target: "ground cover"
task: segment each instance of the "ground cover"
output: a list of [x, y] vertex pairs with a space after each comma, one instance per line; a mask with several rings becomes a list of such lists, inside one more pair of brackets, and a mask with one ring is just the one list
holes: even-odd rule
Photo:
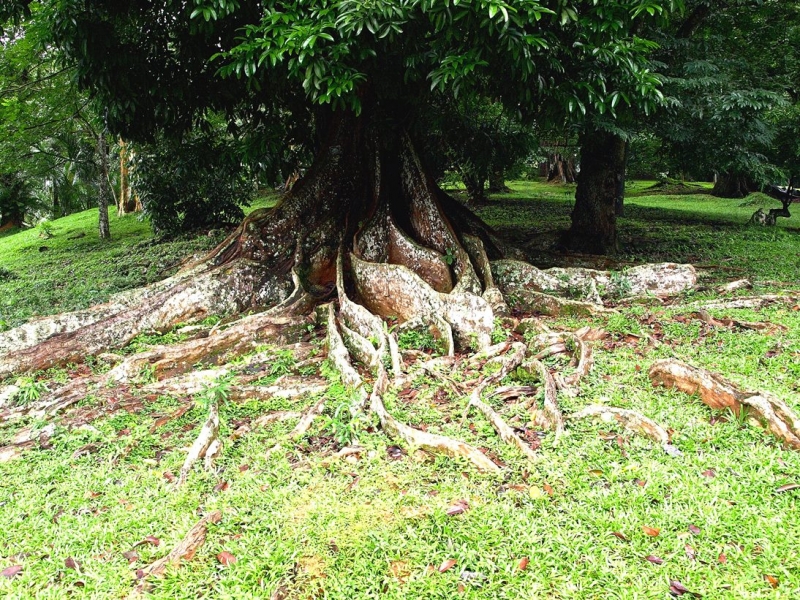
[[[702, 288], [671, 301], [619, 304], [614, 312], [590, 317], [543, 317], [540, 321], [556, 332], [590, 325], [603, 335], [594, 343], [594, 366], [575, 397], [559, 397], [566, 415], [594, 403], [636, 410], [666, 427], [680, 455], [612, 423], [574, 422], [560, 441], [527, 422], [518, 397], [486, 399], [526, 436], [537, 457], [532, 461], [499, 440], [481, 413], [461, 414], [468, 401], [459, 388], [493, 366], [457, 363], [442, 370], [419, 370], [400, 390], [386, 394], [386, 406], [399, 419], [424, 430], [465, 439], [504, 466], [500, 474], [481, 474], [468, 463], [394, 445], [371, 420], [349, 419], [351, 397], [324, 360], [323, 328], [307, 323], [301, 342], [290, 348], [258, 347], [260, 371], [249, 372], [246, 357], [233, 366], [258, 385], [290, 388], [293, 381], [322, 383], [316, 391], [288, 399], [275, 393], [236, 397], [226, 378], [182, 394], [159, 392], [146, 371], [129, 388], [114, 390], [110, 403], [88, 396], [19, 458], [0, 465], [0, 544], [1, 594], [11, 598], [113, 597], [129, 595], [141, 583], [136, 572], [169, 553], [204, 513], [222, 511], [193, 557], [159, 578], [146, 578], [157, 598], [377, 598], [657, 598], [695, 593], [714, 598], [790, 598], [800, 593], [799, 453], [784, 448], [766, 432], [727, 412], [711, 411], [697, 399], [650, 385], [648, 369], [655, 360], [675, 357], [726, 375], [744, 388], [771, 391], [800, 411], [800, 241], [790, 219], [771, 229], [743, 227], [755, 207], [700, 195], [688, 197], [641, 197], [629, 200], [622, 223], [623, 253], [612, 267], [654, 260], [699, 263]], [[530, 256], [554, 260], [545, 243], [568, 224], [570, 189], [512, 182], [514, 193], [497, 197], [480, 211], [482, 217], [516, 240]], [[176, 490], [174, 481], [214, 399], [219, 400], [224, 450], [214, 471], [193, 470], [186, 485]], [[285, 440], [294, 422], [257, 423], [262, 414], [300, 410], [324, 397], [326, 412], [297, 443]], [[755, 288], [724, 295], [724, 299], [783, 293], [784, 297], [750, 309], [701, 309], [720, 298], [715, 286], [746, 276]], [[23, 384], [27, 400], [75, 375], [108, 370], [103, 359], [39, 374]], [[421, 334], [399, 340], [409, 362], [427, 360], [435, 342]], [[181, 326], [164, 335], [143, 335], [135, 340], [136, 350], [198, 334]], [[5, 251], [16, 238], [0, 238], [0, 265], [16, 273], [56, 270], [42, 263], [26, 272], [24, 257], [7, 267]], [[33, 419], [0, 426], [0, 445], [8, 443], [24, 424], [38, 432], [46, 423]], [[537, 344], [534, 334], [514, 334], [500, 321], [493, 336]], [[570, 372], [569, 358], [558, 352], [542, 360]], [[503, 385], [534, 385], [523, 373], [512, 373]], [[773, 323], [775, 327], [758, 330], [722, 321], [727, 317], [742, 323]], [[115, 261], [101, 258], [108, 247], [95, 249], [95, 261], [112, 271]], [[154, 243], [139, 260], [159, 251]]]

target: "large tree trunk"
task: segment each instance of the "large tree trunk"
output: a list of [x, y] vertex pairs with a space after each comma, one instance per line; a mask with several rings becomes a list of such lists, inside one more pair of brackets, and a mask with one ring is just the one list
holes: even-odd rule
[[720, 173], [717, 178], [711, 194], [718, 197], [727, 198], [741, 198], [745, 197], [757, 189], [752, 179], [745, 175], [733, 173]]
[[[204, 339], [193, 339], [125, 357], [110, 371], [78, 377], [29, 405], [3, 408], [3, 399], [15, 395], [14, 386], [0, 387], [0, 423], [23, 417], [49, 417], [74, 405], [88, 394], [108, 399], [116, 388], [133, 385], [143, 372], [156, 379], [159, 390], [185, 394], [186, 386], [202, 390], [195, 364], [215, 365], [214, 376], [237, 375], [241, 392], [246, 373], [229, 358], [251, 352], [268, 339], [276, 343], [305, 335], [306, 314], [319, 303], [331, 301], [314, 315], [327, 325], [327, 358], [353, 392], [352, 414], [371, 409], [387, 434], [424, 450], [468, 458], [479, 470], [496, 471], [500, 468], [477, 448], [444, 436], [415, 429], [397, 420], [382, 402], [385, 391], [411, 375], [405, 368], [395, 332], [388, 329], [385, 317], [402, 327], [425, 328], [439, 340], [450, 360], [457, 349], [482, 351], [474, 364], [492, 361], [499, 366], [473, 389], [467, 409], [478, 408], [505, 441], [533, 459], [533, 450], [490, 404], [480, 399], [516, 368], [525, 368], [542, 380], [545, 390], [544, 409], [531, 409], [534, 423], [554, 430], [557, 440], [565, 424], [556, 400], [559, 390], [574, 394], [577, 383], [591, 369], [591, 350], [578, 335], [546, 332], [540, 343], [574, 349], [577, 372], [567, 377], [553, 376], [537, 358], [526, 359], [528, 345], [519, 342], [490, 345], [496, 317], [510, 314], [501, 289], [521, 312], [587, 314], [601, 311], [599, 289], [615, 291], [611, 275], [599, 271], [571, 269], [549, 274], [519, 261], [502, 261], [501, 242], [473, 213], [442, 191], [424, 169], [408, 134], [388, 127], [385, 115], [375, 115], [367, 104], [360, 116], [342, 112], [333, 114], [314, 164], [273, 210], [253, 211], [233, 233], [215, 249], [168, 280], [114, 297], [110, 303], [77, 313], [41, 319], [0, 334], [0, 380], [13, 374], [74, 362], [126, 344], [141, 331], [160, 330], [212, 314], [230, 316], [247, 311], [255, 313], [205, 333]], [[663, 293], [679, 292], [697, 281], [692, 266], [662, 265], [656, 269], [629, 269], [621, 289]], [[202, 456], [209, 466], [220, 446], [218, 418], [213, 405], [209, 417], [189, 455], [180, 480], [185, 479], [192, 462]], [[325, 396], [307, 410], [287, 439], [301, 438], [325, 407]], [[586, 302], [552, 297], [553, 291], [573, 294], [575, 289], [586, 290]], [[352, 366], [351, 357], [361, 362], [361, 370]]]
[[572, 225], [562, 238], [562, 244], [567, 250], [595, 254], [612, 254], [618, 250], [618, 242], [616, 224], [616, 201], [618, 193], [620, 177], [624, 172], [625, 141], [618, 136], [602, 131], [590, 131], [582, 134], [580, 139], [581, 161], [575, 204], [571, 217]]

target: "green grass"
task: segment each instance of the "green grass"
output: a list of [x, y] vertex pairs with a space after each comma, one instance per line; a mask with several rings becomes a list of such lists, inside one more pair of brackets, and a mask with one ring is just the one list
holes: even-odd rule
[[[225, 230], [213, 230], [210, 235], [185, 235], [169, 239], [153, 239], [149, 223], [136, 214], [118, 217], [113, 209], [110, 213], [111, 241], [100, 241], [97, 232], [98, 211], [94, 209], [47, 222], [53, 237], [47, 238], [40, 227], [0, 234], [0, 331], [16, 326], [33, 317], [81, 309], [107, 300], [112, 293], [152, 283], [173, 274], [181, 262], [189, 256], [209, 250], [225, 236]], [[274, 197], [266, 196], [254, 202], [246, 211], [274, 204]]]
[[[646, 371], [655, 359], [674, 356], [721, 373], [746, 388], [773, 391], [800, 411], [800, 309], [788, 302], [757, 310], [711, 311], [714, 316], [783, 324], [787, 330], [771, 333], [710, 327], [688, 318], [692, 301], [714, 298], [713, 292], [695, 292], [670, 305], [635, 305], [589, 321], [611, 333], [611, 339], [595, 344], [595, 366], [577, 398], [559, 398], [566, 413], [595, 402], [638, 410], [670, 429], [681, 456], [669, 457], [655, 444], [610, 424], [570, 423], [568, 434], [557, 447], [547, 434], [532, 465], [500, 440], [475, 410], [461, 427], [464, 397], [443, 401], [438, 378], [424, 376], [411, 383], [417, 395], [388, 393], [386, 407], [407, 422], [478, 445], [507, 464], [501, 476], [481, 475], [462, 461], [409, 452], [398, 457], [374, 421], [349, 424], [336, 408], [350, 403], [350, 395], [336, 382], [328, 389], [328, 409], [305, 439], [267, 457], [266, 451], [295, 425], [281, 422], [232, 441], [230, 434], [239, 421], [275, 410], [303, 410], [314, 398], [252, 400], [222, 405], [224, 451], [215, 473], [194, 469], [186, 487], [175, 492], [163, 473], [177, 473], [205, 415], [200, 406], [152, 432], [154, 420], [184, 404], [186, 398], [149, 397], [92, 422], [92, 428], [57, 427], [52, 450], [29, 450], [23, 458], [0, 466], [0, 570], [19, 563], [25, 570], [14, 579], [0, 578], [0, 598], [124, 598], [135, 585], [135, 570], [167, 554], [203, 512], [218, 509], [224, 513], [195, 557], [153, 582], [152, 598], [267, 598], [283, 584], [294, 598], [366, 599], [668, 598], [671, 579], [710, 599], [800, 598], [800, 491], [776, 492], [784, 484], [800, 483], [800, 453], [783, 448], [762, 430], [706, 408], [698, 399], [651, 387]], [[709, 264], [704, 281], [754, 277], [759, 293], [799, 287], [800, 243], [791, 218], [772, 230], [743, 227], [754, 206], [695, 195], [630, 198], [621, 224], [625, 260], [699, 260]], [[570, 190], [530, 183], [511, 183], [515, 193], [498, 198], [481, 213], [503, 231], [526, 228], [543, 236], [568, 224]], [[125, 226], [136, 244], [148, 239], [146, 228], [116, 220], [119, 242], [60, 248], [76, 269], [89, 260], [99, 265], [124, 239]], [[365, 449], [358, 460], [331, 460], [342, 426], [349, 426]], [[270, 356], [264, 382], [298, 367], [286, 350], [263, 348]], [[27, 252], [9, 269], [58, 279], [56, 266], [27, 265], [41, 255]], [[0, 257], [11, 245], [38, 244], [30, 231], [0, 238]], [[140, 544], [133, 565], [122, 554], [152, 534], [161, 545]], [[546, 319], [555, 329], [580, 327], [588, 320]], [[659, 335], [663, 345], [653, 348], [628, 333]], [[448, 517], [446, 509], [462, 499], [470, 506], [463, 514]], [[0, 425], [0, 440], [5, 442], [21, 425]], [[92, 442], [98, 451], [74, 459], [72, 453]], [[224, 550], [238, 560], [225, 568], [216, 558]], [[69, 557], [81, 563], [81, 572], [64, 566]], [[56, 220], [53, 243], [66, 237]], [[441, 574], [437, 569], [449, 558], [457, 564]], [[90, 411], [97, 402], [89, 397], [80, 410]], [[160, 242], [146, 250], [159, 257]], [[643, 527], [659, 529], [658, 536], [648, 535]], [[472, 377], [448, 371], [456, 380]], [[35, 293], [23, 284], [17, 293]], [[774, 589], [766, 576], [779, 580]]]

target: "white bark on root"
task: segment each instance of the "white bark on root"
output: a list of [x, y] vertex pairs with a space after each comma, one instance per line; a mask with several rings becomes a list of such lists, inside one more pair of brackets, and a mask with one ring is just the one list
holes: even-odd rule
[[[574, 268], [540, 270], [527, 263], [509, 260], [491, 262], [495, 282], [514, 308], [551, 315], [569, 314], [580, 315], [590, 315], [603, 312], [601, 290], [610, 297], [656, 295], [673, 295], [696, 286], [697, 277], [692, 265], [679, 265], [672, 263], [665, 263], [637, 266], [613, 275], [609, 272]], [[576, 300], [565, 300], [559, 296], [576, 297]]]
[[304, 414], [292, 411], [279, 411], [260, 416], [250, 423], [242, 425], [233, 432], [232, 437], [234, 440], [245, 436], [256, 428], [266, 427], [274, 423], [278, 423], [288, 420], [301, 419]]
[[784, 401], [770, 393], [762, 391], [756, 392], [745, 391], [719, 375], [703, 369], [692, 366], [677, 360], [666, 359], [657, 361], [650, 368], [649, 375], [653, 385], [676, 389], [690, 395], [698, 394], [702, 401], [711, 408], [717, 410], [729, 409], [738, 416], [744, 410], [746, 415], [753, 418], [789, 447], [800, 450], [800, 418]]
[[706, 310], [701, 308], [700, 310], [690, 314], [694, 317], [711, 326], [724, 327], [737, 327], [742, 329], [746, 329], [770, 333], [774, 333], [778, 331], [788, 331], [784, 325], [768, 322], [752, 322], [736, 320], [737, 319], [722, 318], [718, 319], [710, 315]]
[[219, 428], [220, 424], [218, 404], [215, 400], [210, 402], [209, 415], [195, 441], [189, 450], [176, 482], [176, 488], [180, 487], [186, 483], [189, 472], [198, 459], [208, 459], [205, 464], [206, 468], [210, 470], [211, 466], [211, 461], [220, 451]]
[[[547, 368], [541, 361], [535, 359], [531, 359], [524, 364], [534, 369], [543, 383], [543, 407], [542, 412], [545, 419], [545, 425], [555, 432], [555, 444], [559, 444], [558, 443], [565, 430], [564, 417], [558, 405], [557, 396], [558, 390], [556, 381]], [[533, 421], [538, 421], [535, 417]]]
[[469, 347], [476, 343], [480, 347], [489, 346], [494, 316], [488, 303], [479, 296], [469, 293], [454, 292], [447, 294], [437, 292], [410, 270], [400, 265], [366, 262], [351, 254], [355, 284], [360, 297], [366, 307], [376, 314], [386, 317], [395, 316], [403, 322], [418, 318], [429, 319], [434, 315], [442, 317], [452, 328], [457, 343], [462, 347]]
[[741, 289], [753, 289], [753, 283], [747, 279], [740, 279], [728, 283], [721, 286], [717, 287], [717, 293], [720, 294], [732, 293]]
[[696, 302], [690, 305], [695, 307], [707, 309], [756, 309], [782, 302], [788, 303], [800, 301], [800, 296], [792, 294], [783, 295], [775, 294], [765, 294], [765, 295], [749, 297], [741, 297], [729, 300], [719, 301], [706, 301]]
[[87, 356], [125, 345], [142, 331], [162, 331], [180, 322], [188, 322], [212, 314], [223, 315], [236, 314], [252, 306], [274, 303], [284, 297], [289, 291], [264, 282], [272, 276], [264, 271], [264, 267], [251, 261], [237, 260], [232, 263], [198, 276], [149, 299], [152, 306], [142, 305], [121, 312], [76, 330], [50, 337], [36, 345], [0, 356], [0, 377], [33, 369], [40, 369], [72, 361], [81, 361]]

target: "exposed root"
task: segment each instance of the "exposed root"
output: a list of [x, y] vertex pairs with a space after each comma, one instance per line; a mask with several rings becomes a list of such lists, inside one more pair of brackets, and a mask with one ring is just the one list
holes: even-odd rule
[[718, 319], [712, 316], [704, 308], [690, 315], [711, 326], [724, 327], [737, 327], [742, 329], [746, 329], [771, 333], [779, 331], [787, 331], [786, 327], [782, 325], [769, 322], [751, 322], [725, 318]]
[[728, 283], [721, 286], [717, 287], [717, 293], [722, 294], [731, 293], [743, 289], [753, 289], [753, 283], [747, 279], [740, 279]]
[[219, 439], [219, 430], [220, 422], [218, 405], [216, 401], [210, 401], [209, 415], [198, 436], [189, 451], [179, 474], [176, 484], [176, 488], [182, 486], [186, 481], [189, 473], [194, 464], [201, 458], [205, 460], [205, 468], [210, 471], [214, 459], [221, 451], [221, 443]]
[[192, 370], [197, 363], [208, 365], [222, 364], [236, 356], [250, 352], [260, 345], [267, 341], [278, 344], [284, 344], [299, 340], [305, 333], [303, 326], [308, 322], [304, 317], [284, 316], [261, 313], [242, 318], [214, 332], [207, 337], [166, 346], [157, 346], [150, 350], [129, 357], [110, 371], [108, 377], [110, 381], [125, 382], [137, 378], [145, 367], [155, 377], [159, 379], [172, 377]]
[[[680, 265], [669, 263], [636, 266], [619, 273], [612, 274], [608, 272], [577, 268], [540, 270], [527, 263], [509, 260], [492, 262], [492, 273], [499, 289], [509, 299], [510, 307], [525, 311], [551, 315], [571, 314], [588, 316], [608, 311], [602, 308], [603, 294], [613, 299], [627, 296], [672, 295], [694, 286], [697, 279], [695, 269], [690, 265]], [[574, 300], [566, 300], [559, 296], [567, 296]]]
[[389, 381], [385, 371], [381, 366], [370, 400], [371, 410], [378, 416], [383, 430], [389, 435], [401, 439], [412, 447], [420, 448], [429, 452], [443, 454], [453, 457], [463, 457], [469, 460], [476, 468], [483, 471], [496, 472], [500, 470], [498, 466], [480, 451], [464, 442], [443, 436], [417, 430], [396, 420], [386, 409], [382, 400], [382, 394], [388, 389]]
[[353, 367], [350, 361], [350, 355], [340, 334], [334, 309], [333, 304], [328, 304], [328, 335], [327, 339], [328, 351], [328, 357], [339, 372], [343, 383], [348, 386], [355, 388], [360, 388], [363, 382], [362, 378]]
[[462, 347], [469, 347], [476, 343], [480, 347], [488, 346], [493, 325], [493, 311], [485, 299], [470, 293], [453, 292], [446, 295], [437, 292], [411, 270], [401, 265], [366, 262], [351, 254], [351, 260], [356, 288], [365, 306], [374, 313], [386, 317], [395, 316], [403, 322], [418, 318], [429, 319], [434, 315], [441, 316], [452, 328], [455, 340]]
[[559, 444], [558, 443], [565, 430], [564, 418], [557, 401], [557, 385], [555, 380], [547, 368], [541, 361], [534, 359], [530, 359], [522, 366], [529, 370], [534, 369], [543, 383], [543, 407], [541, 413], [537, 411], [532, 411], [532, 415], [534, 423], [551, 429], [555, 434], [555, 444]]
[[765, 294], [765, 295], [749, 297], [741, 297], [729, 300], [721, 301], [707, 301], [697, 302], [692, 305], [706, 310], [713, 309], [756, 309], [783, 302], [788, 303], [800, 301], [800, 296], [793, 294], [782, 295], [774, 294]]
[[32, 427], [28, 427], [21, 430], [12, 438], [6, 446], [0, 447], [0, 464], [5, 463], [20, 457], [25, 450], [34, 447], [37, 443], [41, 447], [45, 447], [54, 433], [55, 427], [52, 423], [39, 430]]
[[578, 412], [571, 414], [568, 418], [572, 420], [588, 419], [598, 419], [606, 423], [616, 422], [629, 431], [643, 435], [659, 443], [669, 455], [675, 455], [681, 453], [670, 442], [670, 437], [666, 430], [654, 421], [635, 411], [624, 409], [599, 405], [591, 405]]
[[[124, 345], [142, 331], [156, 330], [161, 331], [181, 322], [186, 322], [212, 314], [225, 315], [238, 313], [261, 301], [260, 290], [266, 289], [263, 282], [271, 276], [262, 266], [251, 261], [240, 260], [198, 276], [162, 292], [136, 306], [70, 332], [57, 334], [31, 347], [0, 356], [0, 377], [15, 373], [61, 365], [66, 363], [83, 361], [86, 356]], [[265, 302], [274, 302], [284, 295], [282, 290], [277, 297], [263, 298]]]
[[205, 541], [209, 523], [218, 523], [222, 518], [222, 511], [216, 510], [202, 517], [189, 531], [184, 538], [165, 556], [137, 572], [137, 577], [140, 581], [128, 597], [135, 598], [147, 592], [150, 587], [145, 579], [149, 577], [161, 577], [169, 566], [177, 567], [182, 560], [191, 560]]
[[[296, 377], [282, 376], [271, 385], [249, 385], [245, 383], [248, 377], [238, 376], [231, 384], [228, 390], [228, 399], [235, 402], [247, 399], [292, 398], [315, 395], [325, 391], [328, 386], [327, 381], [320, 377]], [[191, 396], [202, 393], [208, 386], [231, 372], [226, 369], [209, 369], [211, 370], [195, 371], [173, 378], [146, 385], [141, 388], [142, 392], [176, 396]]]
[[690, 395], [698, 394], [703, 402], [712, 409], [719, 410], [729, 409], [738, 416], [744, 411], [747, 416], [753, 418], [788, 446], [800, 451], [800, 419], [781, 399], [767, 392], [755, 392], [743, 391], [734, 384], [717, 374], [692, 366], [677, 360], [669, 359], [656, 361], [650, 369], [649, 374], [652, 384], [677, 389]]
[[270, 413], [259, 417], [250, 423], [239, 426], [232, 434], [233, 439], [237, 439], [243, 437], [257, 428], [266, 427], [272, 424], [290, 420], [299, 419], [303, 417], [302, 413], [291, 411], [277, 411], [279, 412]]

